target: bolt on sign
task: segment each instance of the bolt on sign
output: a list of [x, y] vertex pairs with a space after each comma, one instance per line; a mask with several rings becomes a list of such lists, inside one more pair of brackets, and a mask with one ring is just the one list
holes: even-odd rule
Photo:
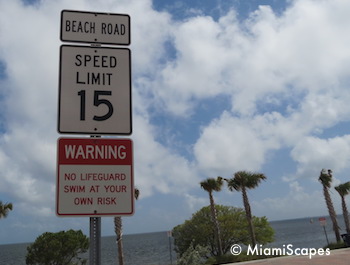
[[130, 45], [130, 16], [125, 14], [90, 12], [67, 10], [62, 10], [61, 15], [61, 29], [60, 38], [62, 41], [75, 42], [92, 43], [105, 44], [126, 45]]
[[57, 174], [56, 213], [60, 216], [123, 216], [132, 215], [134, 212], [134, 193], [132, 140], [128, 139], [112, 139], [90, 138], [58, 138], [58, 161]]
[[58, 130], [60, 133], [99, 134], [120, 134], [129, 135], [132, 131], [131, 92], [131, 51], [126, 48], [98, 47], [62, 45], [60, 49], [59, 90]]

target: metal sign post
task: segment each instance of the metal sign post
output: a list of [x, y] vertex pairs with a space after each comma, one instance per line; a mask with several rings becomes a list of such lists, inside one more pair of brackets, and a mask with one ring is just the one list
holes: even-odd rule
[[90, 243], [89, 264], [91, 265], [100, 265], [101, 263], [101, 217], [90, 217]]
[[326, 218], [324, 217], [320, 217], [319, 220], [321, 226], [323, 227], [327, 242], [328, 246], [329, 244], [329, 242], [325, 226], [326, 226]]
[[169, 249], [170, 259], [171, 265], [173, 264], [172, 259], [172, 246], [171, 242], [172, 234], [172, 230], [171, 230], [167, 232], [169, 241]]

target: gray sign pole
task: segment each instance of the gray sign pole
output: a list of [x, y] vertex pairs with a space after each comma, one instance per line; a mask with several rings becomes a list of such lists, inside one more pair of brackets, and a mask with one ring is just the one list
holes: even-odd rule
[[89, 264], [92, 265], [101, 265], [101, 217], [90, 217], [90, 247]]
[[[90, 243], [89, 264], [91, 265], [101, 265], [101, 217], [90, 217]], [[90, 138], [99, 138], [102, 136], [98, 135], [90, 135]]]
[[323, 226], [324, 231], [326, 238], [328, 246], [329, 244], [329, 242], [326, 230], [325, 226]]

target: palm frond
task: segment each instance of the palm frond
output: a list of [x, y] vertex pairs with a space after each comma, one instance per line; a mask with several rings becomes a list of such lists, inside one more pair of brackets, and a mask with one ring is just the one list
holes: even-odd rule
[[319, 180], [320, 181], [322, 185], [327, 186], [325, 187], [329, 188], [331, 187], [332, 179], [332, 171], [330, 169], [326, 170], [327, 169], [322, 169], [320, 173]]
[[220, 177], [215, 178], [217, 179], [213, 178], [208, 178], [200, 183], [201, 188], [202, 188], [208, 192], [216, 191], [220, 191], [222, 187], [223, 183], [222, 178]]
[[234, 174], [234, 177], [228, 180], [227, 179], [228, 187], [231, 191], [235, 190], [238, 191], [242, 190], [242, 186], [248, 189], [253, 189], [257, 187], [260, 183], [262, 180], [266, 180], [267, 177], [263, 174], [261, 173], [257, 173], [246, 171], [239, 171]]
[[349, 194], [350, 192], [350, 181], [339, 185], [335, 187], [336, 191], [342, 196], [345, 196]]
[[134, 196], [137, 201], [140, 195], [140, 190], [139, 189], [135, 187], [134, 190]]

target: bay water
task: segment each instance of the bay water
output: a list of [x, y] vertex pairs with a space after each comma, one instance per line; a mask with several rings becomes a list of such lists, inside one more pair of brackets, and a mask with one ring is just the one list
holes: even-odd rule
[[[327, 237], [329, 242], [336, 242], [335, 237], [333, 232], [330, 217], [326, 218], [327, 225], [325, 226], [326, 232], [320, 224], [319, 217], [307, 218], [269, 222], [275, 231], [275, 241], [267, 246], [281, 248], [290, 244], [295, 248], [320, 248], [327, 245]], [[123, 240], [125, 265], [163, 265], [176, 264], [176, 254], [173, 250], [173, 239], [168, 237], [167, 231], [151, 233], [124, 235]], [[0, 265], [25, 265], [25, 258], [27, 251], [26, 249], [29, 243], [0, 245]], [[101, 237], [101, 261], [102, 265], [107, 265], [118, 264], [117, 257], [117, 249], [115, 236]], [[341, 234], [345, 233], [344, 221], [342, 216], [338, 216], [338, 220], [341, 230]], [[84, 257], [88, 258], [88, 252]], [[170, 244], [172, 250], [170, 253]]]

